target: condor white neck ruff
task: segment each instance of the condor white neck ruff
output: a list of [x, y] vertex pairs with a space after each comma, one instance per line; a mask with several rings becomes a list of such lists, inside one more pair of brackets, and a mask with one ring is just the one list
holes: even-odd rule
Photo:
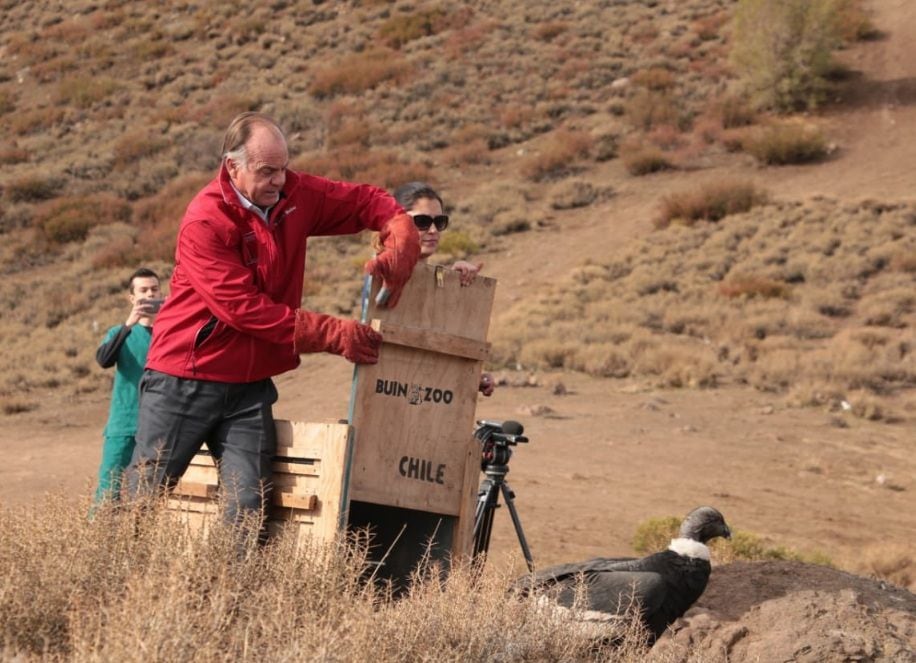
[[710, 561], [710, 553], [708, 547], [704, 544], [696, 540], [683, 538], [672, 539], [668, 549], [682, 556], [702, 559]]

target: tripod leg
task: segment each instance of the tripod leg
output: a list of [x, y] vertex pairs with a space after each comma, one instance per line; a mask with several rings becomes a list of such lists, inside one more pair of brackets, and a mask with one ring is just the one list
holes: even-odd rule
[[506, 482], [501, 484], [502, 492], [508, 509], [525, 559], [530, 572], [534, 572], [534, 566], [533, 559], [522, 528], [521, 522], [514, 504], [514, 495]]
[[479, 492], [479, 496], [475, 514], [473, 537], [473, 557], [477, 556], [488, 551], [491, 535], [495, 508], [497, 508], [499, 491], [496, 483], [486, 478], [482, 483]]

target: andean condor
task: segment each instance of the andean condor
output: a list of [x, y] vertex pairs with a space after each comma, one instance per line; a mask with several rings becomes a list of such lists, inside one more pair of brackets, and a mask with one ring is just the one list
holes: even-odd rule
[[583, 562], [557, 565], [520, 578], [516, 585], [523, 593], [536, 592], [546, 594], [562, 606], [572, 607], [576, 599], [577, 587], [584, 588], [585, 593], [577, 607], [614, 615], [623, 615], [635, 600], [639, 605], [639, 613], [649, 633], [650, 645], [662, 635], [668, 626], [685, 613], [704, 592], [711, 572], [710, 557], [706, 542], [717, 537], [731, 538], [731, 532], [720, 512], [712, 507], [704, 506], [691, 511], [682, 522], [678, 538], [673, 539], [668, 549], [639, 559], [625, 558], [597, 558]]

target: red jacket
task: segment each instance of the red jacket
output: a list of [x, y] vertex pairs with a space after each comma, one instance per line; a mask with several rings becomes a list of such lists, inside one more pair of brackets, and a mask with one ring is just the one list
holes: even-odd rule
[[280, 200], [271, 210], [268, 225], [253, 212], [241, 207], [224, 165], [217, 176], [189, 204], [179, 229], [169, 296], [157, 317], [146, 367], [174, 376], [230, 383], [250, 382], [273, 376], [299, 366], [299, 357], [293, 350], [295, 310], [301, 306], [307, 237], [355, 233], [363, 229], [379, 230], [402, 210], [386, 192], [373, 186], [338, 182], [289, 170]]

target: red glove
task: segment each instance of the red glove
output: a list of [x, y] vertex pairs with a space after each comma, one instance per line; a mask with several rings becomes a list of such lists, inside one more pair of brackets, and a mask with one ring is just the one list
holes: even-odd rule
[[380, 232], [379, 239], [383, 246], [382, 251], [365, 265], [365, 272], [382, 279], [382, 286], [388, 291], [387, 306], [394, 307], [399, 299], [402, 289], [409, 279], [420, 254], [420, 241], [418, 231], [411, 217], [406, 214], [399, 214], [391, 219]]
[[296, 313], [296, 321], [294, 335], [294, 350], [297, 354], [317, 352], [328, 352], [342, 356], [355, 364], [377, 364], [379, 351], [382, 341], [382, 336], [370, 327], [353, 320], [346, 320], [319, 313], [298, 309]]

